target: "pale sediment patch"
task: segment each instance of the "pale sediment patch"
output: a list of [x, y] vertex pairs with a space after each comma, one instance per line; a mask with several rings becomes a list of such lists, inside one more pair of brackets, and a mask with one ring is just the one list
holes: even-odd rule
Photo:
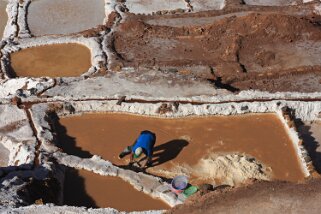
[[[155, 174], [161, 174], [167, 177], [174, 177], [182, 174], [195, 179], [193, 179], [195, 183], [207, 181], [211, 183], [215, 180], [214, 185], [226, 185], [235, 186], [240, 185], [246, 183], [249, 179], [266, 180], [272, 180], [272, 173], [271, 169], [258, 162], [255, 158], [249, 157], [245, 155], [233, 154], [211, 154], [206, 157], [202, 158], [195, 166], [189, 166], [185, 164], [174, 167], [169, 170], [160, 170]], [[153, 168], [151, 171], [153, 172]]]
[[212, 10], [222, 10], [225, 6], [226, 3], [225, 0], [191, 0], [190, 3], [193, 8], [193, 12], [205, 11]]
[[244, 155], [234, 154], [228, 154], [226, 155], [211, 155], [205, 158], [201, 159], [194, 169], [195, 176], [200, 177], [204, 177], [208, 179], [214, 178], [220, 181], [221, 183], [231, 185], [231, 186], [244, 183], [249, 179], [266, 180], [271, 180], [271, 169], [267, 169], [264, 165], [260, 163], [254, 158], [248, 157]]
[[187, 10], [187, 5], [185, 1], [183, 0], [129, 0], [131, 1], [126, 1], [125, 5], [129, 10], [129, 12], [137, 14], [151, 14], [160, 11], [172, 11], [180, 9], [185, 10]]

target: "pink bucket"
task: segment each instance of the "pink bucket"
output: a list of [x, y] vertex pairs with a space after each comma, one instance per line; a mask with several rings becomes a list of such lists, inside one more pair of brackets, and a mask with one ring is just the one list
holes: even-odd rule
[[172, 191], [173, 192], [177, 194], [178, 194], [182, 193], [187, 186], [188, 184], [188, 180], [186, 176], [181, 175], [179, 176], [174, 177], [171, 183], [171, 187]]

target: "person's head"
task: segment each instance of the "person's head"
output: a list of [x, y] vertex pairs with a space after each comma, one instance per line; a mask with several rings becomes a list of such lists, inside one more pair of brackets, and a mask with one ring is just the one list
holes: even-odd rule
[[143, 149], [140, 147], [136, 148], [136, 150], [134, 152], [134, 158], [139, 158], [143, 152]]

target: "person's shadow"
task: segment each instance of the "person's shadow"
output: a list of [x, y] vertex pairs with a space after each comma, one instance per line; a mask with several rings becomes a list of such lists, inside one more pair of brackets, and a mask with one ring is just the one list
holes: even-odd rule
[[296, 123], [299, 128], [299, 133], [301, 138], [303, 139], [304, 145], [309, 154], [316, 171], [319, 173], [321, 173], [321, 156], [320, 149], [317, 148], [321, 146], [320, 145], [312, 135], [311, 126], [309, 125], [305, 125], [302, 121], [298, 120], [296, 120]]
[[[188, 146], [189, 142], [183, 139], [176, 139], [154, 147], [153, 151], [153, 155], [152, 162], [148, 167], [152, 167], [160, 165], [171, 160], [175, 159], [183, 149], [184, 147]], [[145, 161], [146, 159], [146, 157], [142, 159], [139, 162]]]
[[53, 134], [55, 139], [55, 144], [60, 148], [66, 153], [70, 155], [74, 155], [83, 158], [91, 158], [93, 155], [88, 151], [84, 150], [79, 146], [77, 146], [76, 139], [77, 138], [68, 135], [66, 127], [65, 127], [59, 122], [59, 118], [56, 114], [56, 113], [49, 114], [49, 115], [51, 126], [54, 132]]
[[65, 174], [64, 187], [63, 191], [64, 199], [63, 203], [64, 205], [73, 206], [78, 206], [82, 207], [83, 206], [89, 208], [99, 208], [94, 199], [88, 193], [86, 189], [85, 182], [85, 178], [80, 175], [78, 170], [72, 168], [66, 167]]

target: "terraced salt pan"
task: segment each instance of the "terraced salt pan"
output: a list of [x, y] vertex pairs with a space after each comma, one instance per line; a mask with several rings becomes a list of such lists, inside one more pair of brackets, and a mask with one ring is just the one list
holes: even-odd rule
[[166, 10], [167, 11], [182, 9], [186, 10], [187, 8], [186, 2], [183, 0], [127, 0], [125, 4], [126, 6], [129, 10], [129, 12], [137, 14], [152, 14], [153, 12], [162, 11]]
[[295, 5], [301, 2], [302, 1], [294, 0], [244, 0], [245, 4], [249, 5], [253, 5], [268, 6], [282, 6]]
[[86, 47], [82, 45], [76, 44], [54, 44], [52, 45], [47, 45], [35, 47], [28, 48], [15, 52], [11, 54], [11, 66], [16, 76], [33, 77], [60, 77], [58, 76], [67, 77], [79, 76], [88, 71], [91, 66], [91, 55], [90, 50]]
[[[154, 156], [155, 166], [149, 169], [150, 172], [171, 177], [177, 174], [187, 172], [191, 170], [192, 181], [200, 183], [215, 175], [199, 174], [195, 169], [203, 167], [215, 159], [211, 154], [239, 153], [248, 155], [254, 157], [260, 162], [271, 168], [275, 179], [294, 181], [302, 180], [304, 176], [300, 166], [299, 161], [291, 141], [288, 136], [282, 124], [275, 114], [236, 116], [222, 117], [218, 116], [212, 117], [198, 118], [162, 119], [128, 115], [108, 114], [87, 114], [81, 116], [62, 118], [59, 123], [63, 125], [56, 124], [60, 143], [64, 151], [71, 154], [87, 158], [94, 154], [102, 156], [105, 160], [109, 160], [118, 165], [125, 165], [129, 162], [117, 160], [117, 155], [127, 146], [133, 143], [141, 130], [148, 129], [156, 133], [157, 139]], [[217, 174], [216, 181], [219, 183], [221, 178]], [[197, 175], [199, 177], [203, 176], [202, 179], [196, 179]]]
[[154, 199], [142, 192], [136, 190], [128, 183], [116, 177], [103, 176], [83, 170], [67, 169], [64, 186], [64, 204], [72, 206], [81, 206], [99, 208], [108, 207], [116, 209], [120, 211], [128, 211], [161, 210], [170, 208], [167, 205], [159, 200]]
[[6, 11], [7, 1], [5, 0], [0, 0], [0, 41], [2, 37], [7, 23], [8, 17]]
[[104, 0], [54, 0], [56, 1], [48, 0], [33, 0], [29, 6], [27, 19], [29, 28], [32, 34], [36, 36], [46, 35], [51, 34], [66, 34], [75, 33], [89, 29], [104, 23], [104, 19], [106, 18], [104, 4]]

